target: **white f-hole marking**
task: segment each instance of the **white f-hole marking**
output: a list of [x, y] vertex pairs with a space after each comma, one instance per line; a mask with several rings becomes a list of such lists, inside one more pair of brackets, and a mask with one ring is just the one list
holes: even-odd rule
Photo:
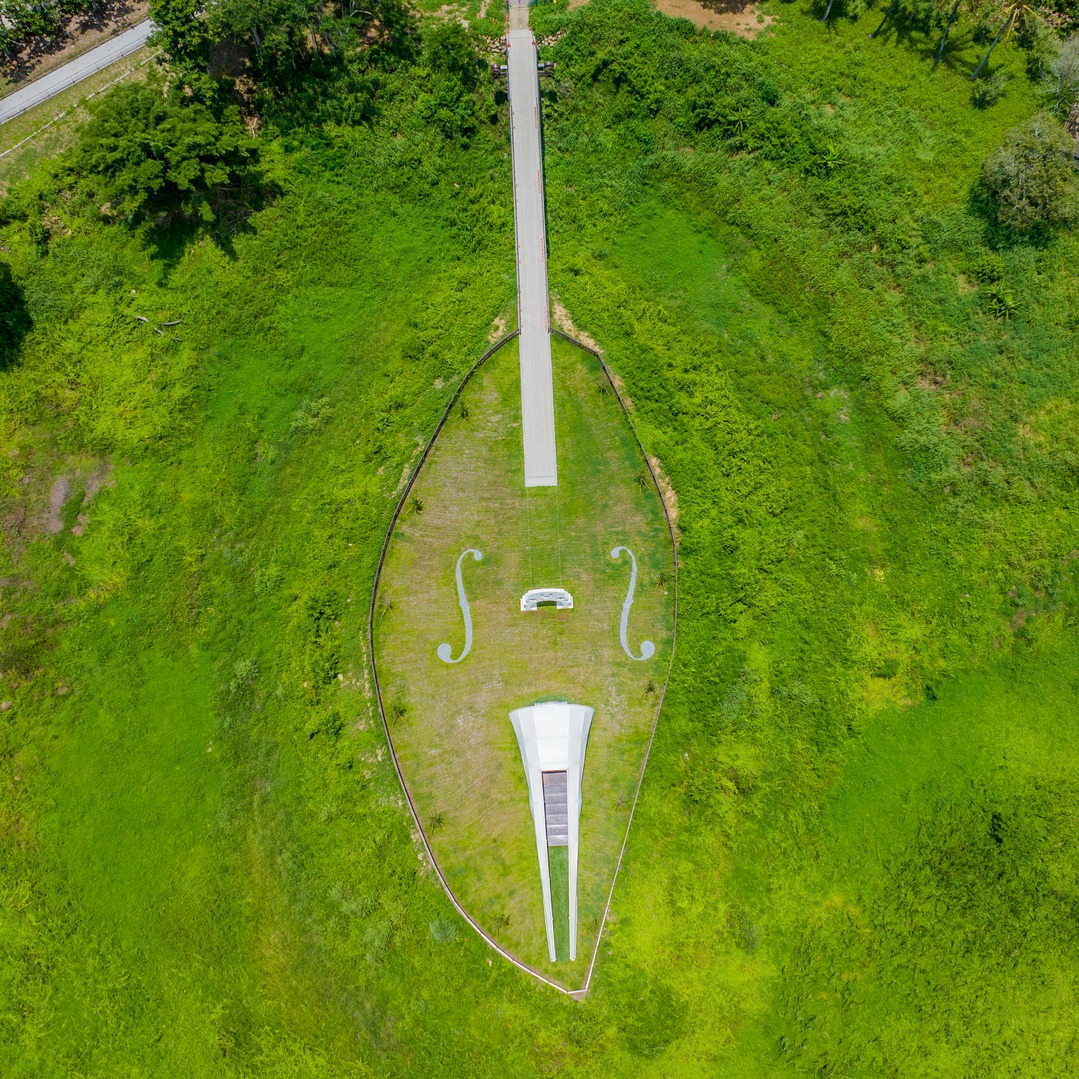
[[638, 661], [646, 660], [652, 657], [655, 652], [655, 644], [647, 639], [641, 642], [641, 656], [634, 655], [627, 642], [627, 634], [629, 613], [632, 606], [637, 578], [637, 564], [633, 554], [626, 546], [617, 546], [611, 552], [611, 557], [617, 560], [622, 552], [629, 555], [631, 562], [631, 573], [628, 591], [622, 607], [619, 632], [621, 646], [629, 658]]
[[450, 643], [439, 644], [436, 651], [439, 658], [446, 663], [458, 663], [468, 655], [472, 647], [473, 635], [473, 629], [469, 605], [463, 585], [461, 565], [466, 555], [472, 554], [474, 561], [480, 561], [483, 556], [479, 550], [470, 548], [465, 550], [459, 557], [456, 563], [455, 575], [459, 603], [464, 622], [465, 640], [463, 651], [456, 659], [451, 658], [452, 650]]

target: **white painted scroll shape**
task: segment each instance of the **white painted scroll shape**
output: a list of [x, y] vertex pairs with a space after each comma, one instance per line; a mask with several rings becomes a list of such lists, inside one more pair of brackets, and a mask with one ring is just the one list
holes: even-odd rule
[[629, 646], [627, 640], [628, 620], [633, 601], [637, 578], [637, 563], [633, 554], [626, 546], [617, 546], [611, 552], [611, 558], [618, 559], [622, 551], [629, 555], [631, 562], [631, 573], [629, 587], [622, 607], [619, 632], [621, 646], [629, 658], [638, 661], [648, 660], [655, 654], [655, 644], [648, 640], [642, 641], [640, 656], [634, 655]]
[[461, 565], [466, 555], [472, 554], [474, 561], [480, 561], [483, 556], [479, 550], [470, 548], [465, 550], [458, 558], [455, 571], [458, 599], [464, 622], [465, 640], [463, 651], [456, 659], [451, 658], [452, 654], [452, 646], [448, 643], [439, 644], [436, 651], [439, 658], [444, 662], [452, 664], [462, 661], [470, 652], [473, 639], [473, 629], [469, 605], [463, 585]]

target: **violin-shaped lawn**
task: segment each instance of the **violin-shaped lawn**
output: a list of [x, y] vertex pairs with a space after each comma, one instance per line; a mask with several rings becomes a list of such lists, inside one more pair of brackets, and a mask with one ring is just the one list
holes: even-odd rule
[[[612, 386], [596, 357], [557, 337], [553, 342], [559, 486], [524, 488], [517, 341], [512, 341], [489, 358], [466, 384], [413, 484], [393, 531], [374, 601], [374, 648], [378, 678], [391, 740], [417, 813], [445, 879], [463, 908], [488, 935], [513, 956], [570, 989], [580, 988], [592, 958], [671, 658], [674, 612], [674, 550], [660, 494]], [[556, 911], [559, 963], [548, 960], [536, 840], [521, 755], [509, 717], [511, 710], [554, 698], [594, 708], [585, 758], [579, 852], [577, 961], [565, 961], [565, 924]], [[565, 589], [573, 598], [573, 609], [520, 610], [523, 593], [536, 588]], [[552, 890], [566, 887], [557, 877], [564, 858], [553, 857]], [[625, 607], [636, 564], [632, 604]]]

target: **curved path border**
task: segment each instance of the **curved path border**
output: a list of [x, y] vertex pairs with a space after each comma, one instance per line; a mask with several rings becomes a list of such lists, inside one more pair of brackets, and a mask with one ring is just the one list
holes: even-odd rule
[[428, 858], [448, 898], [458, 913], [492, 949], [514, 966], [561, 993], [582, 1000], [589, 990], [643, 781], [673, 667], [677, 638], [678, 596], [678, 551], [674, 525], [655, 470], [605, 360], [597, 350], [556, 329], [552, 333], [592, 354], [599, 362], [613, 394], [618, 401], [650, 474], [662, 507], [672, 545], [673, 577], [673, 610], [670, 659], [641, 766], [619, 854], [596, 940], [582, 988], [570, 989], [548, 977], [504, 949], [464, 909], [446, 878], [431, 846], [397, 756], [385, 711], [374, 646], [374, 624], [379, 584], [392, 535], [416, 480], [461, 394], [482, 365], [520, 333], [515, 329], [490, 347], [468, 370], [454, 391], [398, 499], [384, 538], [373, 581], [367, 621], [367, 644], [379, 713], [390, 754], [414, 824]]

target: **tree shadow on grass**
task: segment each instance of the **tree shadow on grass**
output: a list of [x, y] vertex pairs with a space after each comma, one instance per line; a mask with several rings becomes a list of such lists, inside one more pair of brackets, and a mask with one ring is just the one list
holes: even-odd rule
[[1037, 225], [1025, 230], [1014, 229], [999, 219], [997, 207], [982, 178], [972, 184], [968, 194], [968, 210], [972, 217], [980, 222], [982, 233], [982, 240], [986, 248], [996, 253], [1026, 248], [1041, 251], [1051, 247], [1057, 239], [1060, 230], [1048, 225]]
[[26, 307], [23, 291], [12, 275], [10, 266], [5, 263], [0, 263], [0, 374], [14, 367], [19, 357], [23, 341], [32, 326], [32, 320]]
[[145, 239], [154, 259], [160, 263], [168, 275], [179, 263], [189, 246], [206, 237], [231, 260], [237, 257], [235, 242], [237, 236], [256, 232], [252, 218], [282, 195], [279, 186], [259, 178], [251, 178], [214, 193], [210, 200], [214, 213], [212, 223], [178, 215], [162, 215], [145, 226]]

